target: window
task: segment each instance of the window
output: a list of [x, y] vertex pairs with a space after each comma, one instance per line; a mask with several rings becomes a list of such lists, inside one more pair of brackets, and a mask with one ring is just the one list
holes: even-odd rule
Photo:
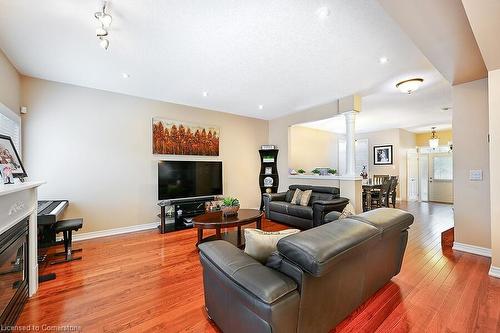
[[436, 156], [434, 157], [433, 158], [433, 179], [436, 180], [453, 180], [453, 175], [452, 156]]
[[20, 120], [19, 116], [0, 104], [0, 134], [5, 135], [10, 137], [19, 153], [20, 151]]

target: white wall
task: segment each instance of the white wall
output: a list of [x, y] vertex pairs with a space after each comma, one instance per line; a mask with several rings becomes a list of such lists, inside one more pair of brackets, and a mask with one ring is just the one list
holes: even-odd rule
[[492, 266], [500, 269], [500, 190], [500, 175], [498, 171], [500, 168], [500, 69], [489, 72], [488, 82], [489, 92], [489, 131], [491, 140], [490, 145], [490, 170], [495, 170], [490, 174], [491, 180], [490, 198], [491, 208], [491, 237], [492, 259]]
[[0, 103], [4, 104], [7, 107], [12, 111], [19, 114], [20, 106], [20, 77], [15, 67], [11, 64], [9, 60], [0, 49]]
[[[455, 242], [487, 248], [491, 248], [490, 227], [490, 201], [489, 188], [490, 176], [489, 167], [488, 126], [488, 84], [487, 79], [483, 79], [453, 86], [453, 161], [454, 183]], [[469, 171], [474, 169], [483, 170], [483, 181], [469, 181]]]
[[[31, 179], [47, 180], [47, 184], [40, 188], [40, 198], [45, 199], [67, 199], [71, 202], [66, 217], [84, 217], [84, 232], [110, 229], [158, 221], [157, 190], [157, 157], [152, 155], [151, 128], [152, 117], [162, 117], [202, 124], [218, 125], [221, 129], [220, 158], [204, 158], [222, 160], [224, 169], [224, 194], [238, 197], [243, 207], [260, 207], [260, 190], [258, 184], [260, 165], [258, 151], [260, 145], [268, 143], [268, 125], [267, 121], [113, 93], [31, 78], [22, 77], [22, 101], [30, 110], [24, 117], [23, 145], [24, 149], [24, 162]], [[183, 159], [195, 159], [190, 156]]]
[[[365, 133], [361, 133], [356, 135], [356, 139], [368, 139], [369, 149], [369, 176], [378, 175], [399, 175], [399, 164], [400, 162], [398, 157], [399, 155], [399, 129], [389, 129], [380, 131]], [[393, 165], [374, 165], [374, 155], [373, 157], [374, 146], [379, 146], [382, 145], [393, 145]]]
[[297, 170], [301, 168], [310, 173], [315, 167], [328, 167], [338, 169], [338, 150], [337, 135], [331, 132], [299, 126], [292, 126], [290, 129], [290, 152], [288, 164], [289, 168]]
[[399, 128], [399, 177], [400, 175], [399, 187], [400, 197], [404, 200], [408, 200], [408, 193], [407, 189], [408, 181], [408, 176], [407, 155], [408, 151], [413, 149], [414, 150], [416, 146], [416, 134]]
[[279, 187], [279, 191], [284, 191], [289, 188], [287, 187], [295, 182], [289, 179], [288, 178], [288, 165], [290, 153], [290, 148], [289, 144], [290, 140], [289, 133], [289, 128], [293, 125], [301, 124], [307, 122], [329, 118], [338, 115], [338, 102], [334, 100], [334, 102], [302, 111], [293, 114], [278, 118], [269, 121], [269, 143], [277, 145], [279, 149], [278, 160], [278, 170], [280, 178]]

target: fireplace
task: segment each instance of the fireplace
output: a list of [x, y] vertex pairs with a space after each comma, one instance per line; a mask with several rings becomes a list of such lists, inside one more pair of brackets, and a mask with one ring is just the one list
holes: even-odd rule
[[28, 227], [29, 219], [26, 218], [13, 226], [0, 235], [0, 327], [8, 327], [14, 325], [28, 297], [28, 276], [29, 272], [28, 259]]

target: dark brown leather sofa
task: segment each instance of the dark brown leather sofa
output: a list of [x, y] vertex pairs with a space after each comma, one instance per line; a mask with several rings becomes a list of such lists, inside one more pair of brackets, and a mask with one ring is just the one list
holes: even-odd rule
[[287, 332], [328, 332], [383, 286], [400, 271], [408, 236], [408, 228], [413, 222], [413, 215], [397, 209], [382, 208], [326, 224], [281, 239], [278, 244], [278, 251], [269, 258], [265, 266], [228, 242], [222, 241], [207, 242], [199, 246], [204, 279], [205, 303], [208, 314], [223, 332]]
[[[263, 194], [264, 207], [267, 219], [279, 222], [296, 227], [303, 230], [318, 226], [324, 223], [324, 218], [326, 214], [332, 211], [336, 211], [341, 212], [348, 203], [349, 199], [340, 197], [340, 189], [336, 187], [301, 185], [291, 185], [287, 192], [268, 194]], [[308, 190], [312, 190], [312, 194], [308, 206], [293, 205], [290, 203], [297, 188], [303, 191]]]

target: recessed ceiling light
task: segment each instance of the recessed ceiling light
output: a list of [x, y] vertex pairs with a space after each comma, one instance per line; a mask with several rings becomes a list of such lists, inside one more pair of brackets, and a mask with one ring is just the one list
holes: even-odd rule
[[207, 91], [203, 91], [202, 93], [203, 97], [207, 97], [208, 96], [208, 92]]
[[261, 110], [265, 107], [262, 105], [258, 105], [258, 109]]
[[122, 73], [121, 76], [122, 74], [122, 78], [126, 79], [130, 77], [131, 76], [127, 73]]
[[317, 14], [320, 19], [325, 19], [330, 16], [331, 12], [329, 8], [327, 7], [321, 7], [317, 10]]
[[381, 64], [385, 64], [390, 60], [386, 57], [382, 57], [380, 58], [379, 59], [379, 63]]
[[403, 93], [405, 93], [410, 94], [418, 89], [422, 84], [424, 80], [421, 78], [412, 78], [414, 79], [410, 79], [402, 81], [396, 84], [396, 88], [397, 88]]

